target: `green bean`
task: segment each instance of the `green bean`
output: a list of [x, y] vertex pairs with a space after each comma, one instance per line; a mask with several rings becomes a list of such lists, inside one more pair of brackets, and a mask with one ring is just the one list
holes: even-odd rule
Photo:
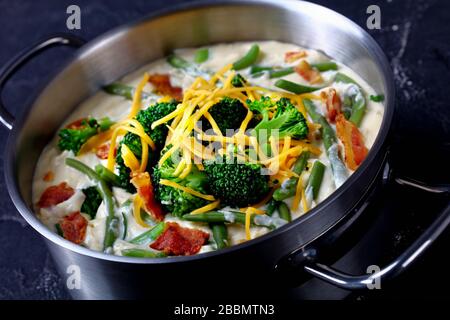
[[282, 219], [287, 221], [290, 222], [292, 221], [292, 218], [290, 210], [288, 206], [282, 201], [281, 201], [278, 208], [279, 217]]
[[123, 222], [123, 231], [122, 240], [125, 240], [127, 235], [128, 229], [128, 221], [127, 217], [124, 212], [120, 213], [122, 214]]
[[335, 76], [335, 81], [338, 82], [347, 83], [351, 83], [357, 85], [357, 84], [353, 79], [342, 73], [338, 72]]
[[99, 164], [95, 166], [95, 171], [99, 177], [107, 183], [113, 186], [120, 187], [121, 187], [121, 184], [118, 176], [104, 166], [100, 164]]
[[268, 67], [255, 65], [250, 67], [250, 74], [256, 74], [261, 73], [265, 71], [270, 71], [274, 69], [272, 67]]
[[207, 48], [200, 48], [195, 52], [194, 61], [199, 64], [204, 62], [208, 60], [209, 56], [209, 49]]
[[135, 248], [131, 248], [129, 249], [123, 249], [121, 252], [123, 256], [131, 257], [146, 258], [162, 258], [167, 256], [164, 252], [153, 251], [142, 249]]
[[294, 73], [295, 71], [294, 67], [287, 67], [289, 68], [279, 69], [275, 69], [270, 72], [269, 73], [269, 78], [277, 78], [281, 77]]
[[260, 77], [264, 75], [264, 73], [268, 72], [273, 69], [272, 67], [256, 66], [252, 66], [250, 70], [251, 77], [254, 78]]
[[103, 245], [104, 250], [112, 246], [117, 237], [118, 231], [118, 219], [115, 215], [115, 202], [111, 191], [106, 182], [102, 179], [99, 176], [96, 172], [89, 167], [83, 163], [75, 159], [71, 158], [67, 158], [65, 161], [66, 165], [67, 165], [77, 170], [86, 175], [95, 182], [95, 186], [102, 197], [104, 203], [107, 211], [105, 234]]
[[338, 68], [337, 64], [333, 62], [329, 61], [331, 62], [325, 62], [313, 64], [311, 64], [312, 67], [317, 69], [318, 71], [322, 72], [332, 70], [337, 70]]
[[[209, 211], [211, 212], [196, 214], [189, 214], [183, 215], [182, 219], [185, 220], [194, 222], [217, 223], [236, 223], [245, 225], [246, 214], [241, 212], [233, 211], [228, 211], [227, 213], [216, 211]], [[269, 223], [255, 224], [255, 215], [251, 215], [251, 224], [266, 227], [272, 229], [277, 227], [271, 220]], [[265, 216], [269, 218], [271, 217]]]
[[350, 83], [356, 85], [357, 90], [355, 94], [351, 96], [350, 102], [351, 104], [351, 114], [349, 120], [357, 126], [359, 126], [366, 111], [366, 100], [364, 97], [363, 91], [359, 84], [351, 78], [344, 74], [338, 72], [335, 77], [335, 81], [337, 82]]
[[275, 86], [277, 87], [296, 94], [308, 93], [311, 92], [321, 89], [322, 88], [316, 87], [312, 87], [299, 84], [287, 80], [281, 79], [280, 79], [275, 82]]
[[113, 122], [109, 117], [105, 117], [101, 119], [98, 122], [100, 131], [102, 132], [108, 130], [111, 126], [115, 124], [114, 120]]
[[[133, 100], [134, 94], [135, 89], [133, 87], [119, 83], [111, 83], [111, 84], [104, 86], [103, 89], [106, 92], [113, 95], [118, 95], [123, 97], [129, 100]], [[150, 94], [142, 92], [141, 94], [141, 98], [144, 99], [149, 98]]]
[[378, 94], [380, 95], [370, 95], [369, 97], [371, 101], [376, 102], [383, 102], [385, 98], [386, 97], [382, 94]]
[[187, 61], [179, 56], [174, 54], [172, 54], [167, 57], [167, 62], [175, 68], [182, 69], [187, 69], [192, 67], [192, 64]]
[[321, 126], [320, 130], [327, 155], [330, 161], [331, 166], [336, 186], [338, 187], [346, 180], [348, 176], [348, 172], [345, 166], [339, 156], [338, 148], [337, 143], [337, 139], [334, 131], [327, 121], [322, 115], [317, 112], [315, 107], [312, 101], [308, 99], [303, 99], [303, 103], [308, 113], [314, 122], [320, 124]]
[[[295, 72], [295, 68], [293, 67], [289, 67], [281, 69], [277, 69], [269, 67], [262, 67], [256, 66], [251, 69], [250, 73], [253, 74], [258, 74], [259, 72], [268, 71], [269, 75], [269, 78], [277, 78], [285, 76], [291, 74]], [[315, 68], [319, 71], [322, 72], [332, 70], [337, 70], [338, 67], [336, 63], [332, 62], [325, 62], [321, 63], [311, 64], [311, 66]]]
[[223, 223], [212, 223], [211, 222], [210, 227], [212, 229], [213, 237], [216, 243], [217, 247], [217, 249], [222, 249], [228, 246], [228, 231], [226, 225]]
[[312, 101], [308, 99], [303, 99], [303, 103], [305, 107], [313, 122], [320, 124], [321, 128], [322, 138], [324, 142], [325, 149], [328, 150], [331, 146], [337, 142], [336, 136], [334, 131], [331, 127], [328, 122], [321, 114], [317, 112], [315, 107]]
[[[298, 177], [291, 177], [279, 188], [274, 191], [273, 197], [275, 200], [280, 201], [295, 195], [297, 182], [298, 182]], [[293, 168], [293, 172], [299, 176], [306, 167], [309, 156], [309, 152], [306, 151], [302, 153], [295, 163]]]
[[269, 201], [269, 202], [266, 209], [266, 213], [268, 216], [272, 216], [275, 211], [277, 210], [279, 204], [280, 203], [273, 198]]
[[250, 66], [255, 63], [259, 55], [260, 48], [257, 44], [253, 44], [245, 56], [233, 63], [233, 69], [235, 70], [239, 70], [244, 69]]
[[205, 78], [209, 78], [210, 74], [207, 72], [201, 70], [194, 64], [187, 61], [179, 56], [175, 55], [176, 54], [172, 54], [167, 57], [167, 62], [175, 68], [183, 70], [185, 73], [190, 75], [191, 76], [196, 77], [200, 76]]
[[130, 241], [130, 243], [135, 244], [145, 244], [149, 243], [157, 238], [163, 233], [166, 228], [166, 224], [163, 222], [161, 222], [157, 224], [152, 228], [137, 236]]
[[325, 165], [319, 161], [318, 160], [314, 162], [308, 182], [306, 189], [307, 190], [312, 190], [313, 199], [316, 199], [318, 195], [323, 178], [325, 169]]

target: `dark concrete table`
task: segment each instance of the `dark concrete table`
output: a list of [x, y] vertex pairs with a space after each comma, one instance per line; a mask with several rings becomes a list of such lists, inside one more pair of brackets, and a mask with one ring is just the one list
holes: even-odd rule
[[[430, 141], [437, 145], [450, 144], [450, 107], [449, 102], [450, 64], [450, 1], [401, 1], [397, 0], [331, 1], [322, 0], [317, 2], [344, 14], [364, 28], [368, 16], [365, 11], [370, 4], [378, 4], [381, 9], [381, 30], [369, 31], [385, 51], [391, 63], [395, 76], [398, 93], [397, 124], [397, 139]], [[81, 30], [72, 32], [88, 40], [116, 26], [143, 16], [150, 12], [183, 1], [155, 0], [101, 1], [73, 0], [11, 1], [1, 0], [0, 5], [0, 39], [2, 44], [0, 52], [0, 67], [21, 49], [44, 36], [57, 32], [66, 32], [66, 8], [71, 4], [80, 5], [82, 14]], [[26, 224], [17, 212], [9, 198], [3, 176], [0, 180], [0, 299], [64, 299], [69, 297], [40, 236]], [[4, 101], [14, 113], [19, 113], [29, 93], [33, 91], [47, 75], [55, 71], [70, 55], [70, 49], [54, 49], [33, 61], [11, 80], [4, 93]], [[427, 255], [427, 259], [410, 273], [409, 277], [425, 278], [439, 257], [439, 250]], [[3, 149], [8, 136], [7, 130], [0, 128], [0, 168], [3, 168]], [[400, 296], [415, 289], [398, 287], [385, 295]], [[433, 285], [421, 291], [419, 282], [416, 295], [427, 296], [432, 295]], [[418, 145], [416, 152], [426, 152], [424, 145]], [[424, 164], [423, 170], [432, 170], [431, 164]]]

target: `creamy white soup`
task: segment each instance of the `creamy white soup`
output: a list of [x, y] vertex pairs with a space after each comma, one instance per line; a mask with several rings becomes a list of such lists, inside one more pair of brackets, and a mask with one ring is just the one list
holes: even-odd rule
[[117, 255], [137, 257], [159, 257], [196, 254], [223, 248], [251, 240], [304, 215], [338, 188], [363, 162], [379, 131], [383, 115], [383, 97], [351, 69], [317, 51], [286, 43], [266, 41], [222, 44], [202, 48], [180, 49], [168, 57], [153, 62], [115, 82], [82, 103], [64, 123], [54, 138], [43, 151], [36, 167], [33, 185], [33, 200], [37, 216], [49, 228], [68, 240], [91, 249]]

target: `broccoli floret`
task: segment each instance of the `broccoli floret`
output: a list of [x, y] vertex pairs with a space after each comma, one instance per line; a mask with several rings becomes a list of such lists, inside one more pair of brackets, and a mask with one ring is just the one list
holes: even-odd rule
[[[270, 136], [273, 135], [273, 130], [278, 130], [278, 137], [282, 138], [286, 136], [290, 136], [296, 139], [304, 139], [308, 133], [308, 128], [306, 120], [302, 113], [292, 104], [290, 100], [286, 98], [282, 98], [276, 102], [275, 102], [268, 97], [263, 97], [259, 100], [253, 101], [247, 101], [249, 107], [251, 111], [257, 112], [262, 115], [262, 119], [254, 128], [253, 134], [259, 138], [260, 138], [263, 133], [267, 141]], [[269, 111], [275, 111], [273, 118], [269, 119]], [[266, 129], [266, 132], [261, 131]]]
[[[160, 119], [174, 111], [176, 109], [178, 102], [170, 102], [168, 103], [164, 102], [162, 103], [158, 103], [145, 109], [140, 111], [135, 118], [143, 125], [145, 131], [150, 137], [154, 142], [156, 146], [159, 150], [164, 146], [168, 131], [168, 127], [164, 124], [159, 126], [152, 130], [151, 129], [152, 123]], [[166, 123], [170, 125], [170, 122]]]
[[62, 150], [70, 150], [74, 152], [74, 154], [78, 154], [81, 147], [88, 139], [102, 131], [106, 130], [114, 123], [109, 118], [105, 118], [98, 121], [93, 118], [89, 118], [83, 120], [78, 128], [65, 128], [60, 130], [59, 135], [58, 147]]
[[169, 158], [165, 163], [154, 168], [152, 179], [154, 184], [156, 199], [160, 202], [164, 210], [175, 216], [180, 217], [185, 214], [189, 213], [196, 209], [207, 205], [209, 201], [195, 196], [178, 189], [159, 184], [160, 179], [167, 179], [175, 182], [180, 185], [184, 186], [204, 194], [209, 194], [207, 174], [198, 170], [196, 166], [193, 166], [190, 173], [183, 179], [173, 176], [176, 166]]
[[103, 200], [100, 194], [95, 186], [94, 186], [83, 189], [82, 191], [85, 196], [85, 199], [81, 207], [81, 212], [88, 214], [92, 219], [94, 219], [96, 215], [98, 208]]
[[[239, 100], [230, 98], [225, 96], [222, 100], [212, 106], [209, 110], [209, 112], [217, 124], [222, 133], [222, 134], [226, 135], [227, 129], [235, 130], [239, 128], [242, 122], [245, 118], [247, 114], [247, 110], [243, 104]], [[202, 117], [202, 127], [204, 131], [212, 128], [208, 120]]]
[[238, 73], [233, 77], [231, 82], [232, 86], [237, 88], [242, 87], [247, 84], [247, 80], [240, 74]]
[[[159, 152], [164, 145], [168, 131], [168, 129], [165, 125], [161, 125], [152, 130], [151, 127], [152, 123], [162, 118], [175, 110], [177, 106], [177, 102], [172, 102], [168, 103], [158, 103], [145, 109], [140, 111], [136, 116], [136, 120], [143, 126], [144, 130], [149, 136], [155, 144], [156, 148], [155, 152], [149, 152], [147, 170], [157, 161]], [[131, 170], [127, 167], [125, 165], [121, 155], [121, 145], [124, 144], [129, 148], [138, 159], [141, 159], [142, 151], [141, 139], [138, 135], [131, 133], [127, 133], [119, 145], [116, 157], [116, 162], [119, 174], [119, 180], [124, 189], [131, 193], [135, 192], [135, 187], [130, 182], [130, 178]]]
[[224, 158], [220, 159], [210, 160], [204, 162], [205, 171], [208, 178], [209, 187], [213, 195], [217, 198], [221, 200], [221, 204], [236, 207], [245, 207], [259, 202], [269, 191], [269, 176], [261, 174], [262, 166], [258, 164], [246, 163], [240, 163], [234, 158]]

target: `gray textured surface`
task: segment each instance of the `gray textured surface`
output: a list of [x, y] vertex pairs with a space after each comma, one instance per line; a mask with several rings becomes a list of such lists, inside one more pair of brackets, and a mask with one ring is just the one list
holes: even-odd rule
[[[382, 12], [382, 30], [369, 31], [387, 53], [394, 72], [398, 91], [397, 128], [396, 132], [399, 139], [411, 140], [417, 138], [424, 138], [437, 144], [450, 143], [450, 115], [447, 96], [450, 79], [450, 60], [449, 21], [450, 1], [438, 1], [327, 1], [318, 2], [338, 11], [364, 27], [367, 16], [365, 12], [368, 5], [379, 4]], [[4, 1], [0, 2], [0, 38], [3, 46], [0, 52], [0, 65], [5, 64], [15, 53], [44, 36], [57, 32], [65, 32], [66, 8], [69, 4], [78, 4], [82, 11], [82, 29], [73, 33], [89, 40], [114, 27], [140, 17], [156, 9], [182, 1], [141, 0], [115, 1], [59, 1], [55, 0], [37, 1]], [[38, 234], [25, 224], [10, 201], [2, 174], [0, 182], [0, 299], [60, 299], [68, 296], [43, 243]], [[55, 49], [33, 61], [10, 81], [3, 95], [5, 102], [13, 112], [20, 112], [27, 95], [47, 76], [57, 69], [70, 53], [70, 49]], [[0, 168], [3, 173], [2, 156], [8, 133], [5, 129], [0, 129]]]

